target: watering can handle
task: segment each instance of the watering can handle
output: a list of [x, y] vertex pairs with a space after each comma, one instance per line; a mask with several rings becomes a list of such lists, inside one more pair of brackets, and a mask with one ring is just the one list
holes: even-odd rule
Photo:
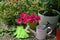
[[49, 27], [46, 29], [51, 29], [51, 31], [46, 34], [49, 35], [52, 33], [52, 29], [53, 28]]

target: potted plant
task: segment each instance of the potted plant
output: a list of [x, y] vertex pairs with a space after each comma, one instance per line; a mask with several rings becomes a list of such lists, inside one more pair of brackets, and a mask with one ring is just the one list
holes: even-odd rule
[[[35, 7], [35, 4], [33, 3], [32, 4], [34, 4], [34, 6], [33, 6], [30, 4], [31, 2], [29, 4], [28, 3], [25, 5], [24, 3], [21, 2], [21, 1], [18, 1], [18, 2], [17, 1], [13, 1], [13, 2], [4, 2], [2, 1], [0, 2], [0, 28], [2, 26], [2, 29], [4, 29], [4, 34], [6, 32], [6, 34], [8, 33], [8, 34], [12, 34], [13, 35], [14, 32], [14, 37], [16, 35], [17, 38], [20, 38], [23, 37], [23, 38], [26, 38], [30, 36], [27, 33], [30, 33], [28, 31], [24, 29], [25, 27], [24, 26], [26, 26], [28, 24], [24, 25], [24, 24], [21, 24], [21, 25], [17, 26], [18, 25], [15, 20], [16, 18], [20, 17], [20, 15], [19, 15], [22, 11], [29, 11], [29, 12], [26, 12], [30, 14], [30, 12], [32, 12], [33, 10], [31, 10], [30, 5], [31, 5], [32, 8], [34, 8]], [[33, 29], [35, 29], [36, 26], [40, 18], [40, 17], [34, 14], [36, 10], [34, 10], [34, 12], [30, 16], [33, 16], [33, 18], [31, 18], [31, 21], [33, 21], [33, 23], [36, 23], [34, 24], [35, 26], [33, 27], [33, 26], [30, 26], [33, 25], [30, 23], [28, 25]], [[26, 33], [25, 36], [19, 36], [20, 35], [20, 29], [23, 31], [22, 33], [24, 34], [24, 33]], [[25, 7], [28, 4], [29, 6], [28, 7]], [[37, 4], [35, 9], [37, 8], [38, 10], [37, 5]], [[26, 21], [27, 22], [26, 19], [25, 20], [24, 22]], [[23, 15], [25, 15], [23, 14]], [[29, 20], [27, 19], [27, 20]], [[32, 20], [32, 19], [34, 19]], [[3, 20], [1, 21], [1, 20]], [[12, 27], [12, 26], [14, 26]], [[26, 28], [26, 29], [28, 29]], [[35, 2], [35, 1], [34, 1]], [[20, 2], [21, 2], [21, 3]], [[23, 4], [24, 4], [24, 5]], [[22, 7], [22, 8], [21, 8]], [[24, 7], [25, 7], [25, 8]], [[26, 8], [26, 9], [25, 9]], [[32, 15], [33, 14], [33, 15]], [[35, 16], [35, 17], [34, 17]], [[20, 19], [19, 19], [20, 20]], [[24, 19], [23, 20], [24, 20]], [[36, 20], [35, 20], [36, 19]], [[31, 24], [31, 25], [30, 25]], [[3, 25], [3, 26], [2, 26]], [[21, 26], [22, 25], [22, 26]], [[17, 27], [17, 28], [16, 28]], [[21, 27], [21, 28], [20, 28]], [[7, 29], [6, 29], [7, 28]], [[20, 28], [20, 29], [19, 28]], [[6, 30], [5, 29], [6, 29]], [[17, 32], [18, 31], [18, 32]]]
[[[43, 10], [40, 10], [38, 11], [38, 14], [41, 17], [41, 19], [39, 23], [40, 25], [47, 24], [49, 22], [51, 24], [55, 26], [57, 25], [57, 22], [58, 22], [59, 12], [58, 11], [51, 8], [50, 1], [46, 1], [42, 3], [45, 3], [45, 4], [42, 4], [40, 3], [41, 5], [44, 5], [41, 8], [44, 7], [44, 9]], [[42, 2], [42, 1], [41, 1]]]
[[29, 15], [25, 12], [21, 12], [23, 13], [19, 15], [21, 16], [17, 19], [17, 23], [19, 24], [23, 23], [21, 24], [26, 24], [26, 25], [31, 27], [29, 28], [35, 29], [38, 22], [39, 22], [40, 18], [40, 16], [38, 16], [33, 13], [30, 15]]
[[56, 31], [56, 40], [60, 40], [60, 23], [58, 23], [58, 27]]
[[[22, 38], [28, 38], [29, 36], [30, 35], [26, 34], [30, 32], [27, 30], [29, 27], [33, 29], [35, 29], [35, 28], [37, 24], [40, 19], [40, 17], [34, 14], [29, 15], [25, 12], [22, 12], [19, 17], [19, 18], [16, 19], [16, 21], [19, 26], [17, 26], [16, 31], [15, 30], [14, 35], [16, 35], [16, 38], [19, 38], [17, 39]], [[31, 23], [35, 25], [35, 26], [29, 24], [31, 24]], [[36, 21], [36, 25], [35, 23]], [[27, 27], [26, 28], [26, 26], [27, 26]]]

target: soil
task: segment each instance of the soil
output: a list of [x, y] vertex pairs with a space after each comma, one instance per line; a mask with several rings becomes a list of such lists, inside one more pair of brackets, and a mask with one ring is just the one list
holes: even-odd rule
[[48, 11], [48, 12], [44, 14], [44, 11], [46, 10], [42, 10], [40, 11], [39, 12], [39, 13], [45, 16], [57, 16], [58, 14], [58, 13], [54, 11], [52, 12], [53, 11]]

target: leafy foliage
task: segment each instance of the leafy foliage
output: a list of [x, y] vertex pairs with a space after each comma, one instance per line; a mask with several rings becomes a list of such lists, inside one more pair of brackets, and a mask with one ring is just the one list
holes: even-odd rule
[[18, 9], [12, 5], [13, 4], [7, 3], [2, 1], [1, 3], [0, 1], [0, 18], [5, 22], [7, 22], [5, 23], [11, 25], [15, 24], [15, 19], [17, 15], [18, 15], [20, 11], [18, 13]]
[[22, 1], [18, 0], [20, 1], [14, 0], [7, 0], [7, 2], [1, 1], [0, 4], [0, 18], [6, 23], [4, 24], [8, 24], [10, 26], [11, 25], [15, 25], [16, 24], [15, 20], [22, 11], [25, 11], [29, 13], [29, 14], [32, 13], [36, 13], [37, 15], [37, 10], [39, 9], [38, 6], [38, 2], [34, 1], [27, 1], [29, 0], [25, 1], [21, 0]]
[[[21, 11], [19, 12], [25, 11], [29, 13], [36, 13], [37, 15], [37, 10], [39, 9], [38, 4], [39, 3], [35, 1], [37, 0], [16, 0], [18, 1], [14, 0], [16, 1], [12, 0], [8, 0], [8, 2], [12, 3], [11, 4], [16, 6], [16, 7], [19, 6], [18, 9]], [[13, 3], [17, 3], [17, 6], [15, 4]]]
[[0, 16], [3, 20], [4, 22], [10, 26], [11, 25], [16, 25], [15, 19], [20, 16], [17, 16], [23, 11], [25, 11], [29, 14], [33, 13], [37, 14], [38, 12], [38, 10], [42, 10], [46, 9], [50, 2], [51, 3], [53, 2], [50, 0], [6, 0], [6, 2], [2, 1], [0, 3]]
[[3, 29], [0, 29], [0, 33], [4, 32], [3, 31]]
[[4, 35], [3, 34], [3, 29], [0, 28], [0, 36]]
[[24, 26], [17, 26], [16, 32], [13, 34], [16, 35], [16, 38], [25, 38], [30, 37], [28, 36], [30, 35], [26, 34], [30, 32], [22, 27]]
[[60, 7], [60, 0], [58, 0], [58, 7]]

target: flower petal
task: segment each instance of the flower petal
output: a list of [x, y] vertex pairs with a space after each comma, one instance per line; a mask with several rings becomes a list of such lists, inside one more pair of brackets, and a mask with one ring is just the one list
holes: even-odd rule
[[21, 24], [22, 23], [22, 19], [20, 18], [19, 18], [16, 20], [18, 24]]
[[26, 17], [23, 21], [24, 24], [27, 24], [29, 21]]
[[24, 19], [26, 17], [27, 13], [26, 12], [22, 12], [22, 14], [20, 14], [20, 18]]
[[41, 20], [40, 16], [35, 16], [36, 21], [39, 22], [40, 18]]
[[33, 13], [31, 15], [32, 18], [35, 18], [36, 15]]

